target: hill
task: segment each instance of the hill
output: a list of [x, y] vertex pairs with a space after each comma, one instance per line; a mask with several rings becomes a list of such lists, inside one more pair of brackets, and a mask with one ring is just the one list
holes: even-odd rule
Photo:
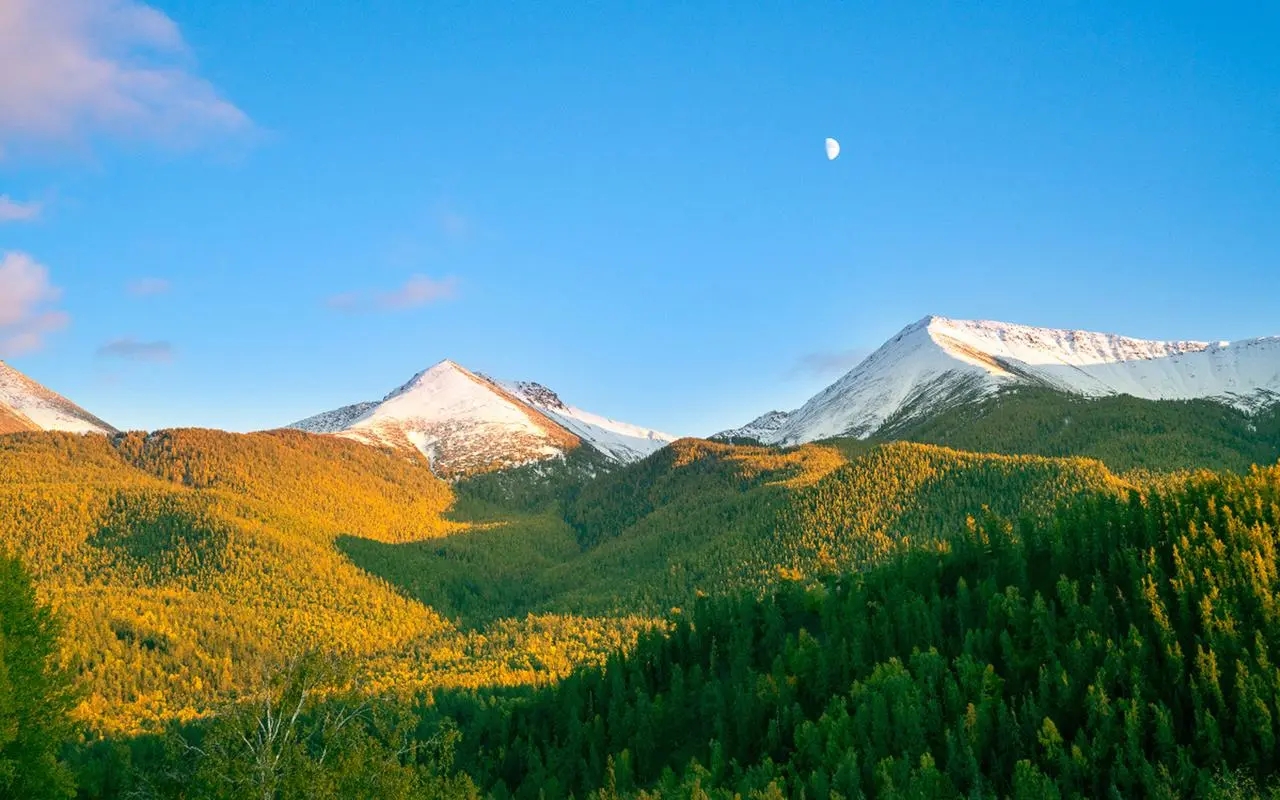
[[924, 419], [906, 418], [891, 420], [872, 438], [877, 441], [904, 440], [931, 443], [964, 450], [1051, 456], [1083, 456], [1102, 460], [1113, 470], [1124, 471], [1135, 469], [1166, 471], [1202, 468], [1246, 472], [1252, 464], [1269, 465], [1280, 459], [1280, 406], [1273, 406], [1251, 413], [1211, 400], [1147, 400], [1124, 395], [1087, 399], [1051, 390], [1027, 387], [1006, 390], [977, 402], [956, 406]]
[[242, 435], [194, 429], [115, 437], [23, 432], [0, 438], [0, 545], [26, 562], [40, 591], [68, 619], [63, 654], [86, 691], [76, 715], [97, 731], [131, 731], [200, 715], [256, 685], [273, 666], [306, 649], [345, 655], [360, 664], [370, 686], [404, 690], [427, 684], [486, 685], [544, 680], [622, 645], [645, 623], [546, 616], [496, 623], [482, 631], [460, 632], [436, 613], [352, 564], [334, 545], [339, 536], [351, 533], [382, 543], [434, 540], [466, 527], [443, 516], [455, 498], [449, 486], [406, 458], [345, 440], [287, 431]]
[[1280, 729], [1280, 674], [1274, 663], [1280, 628], [1273, 599], [1280, 588], [1274, 556], [1280, 541], [1280, 467], [1241, 476], [1200, 474], [1167, 480], [1159, 489], [1092, 495], [1051, 518], [1014, 524], [988, 516], [941, 546], [908, 551], [873, 569], [812, 584], [792, 583], [765, 597], [707, 598], [668, 633], [645, 636], [634, 650], [546, 689], [513, 697], [435, 696], [435, 725], [454, 724], [462, 731], [456, 764], [496, 797], [883, 797], [890, 798], [1273, 797]]
[[699, 595], [764, 590], [786, 578], [813, 577], [875, 564], [905, 546], [935, 541], [963, 530], [967, 519], [989, 508], [1005, 514], [1047, 514], [1060, 502], [1091, 489], [1119, 491], [1126, 486], [1097, 461], [1019, 456], [978, 455], [918, 444], [833, 446], [808, 445], [788, 451], [727, 445], [699, 440], [680, 440], [644, 461], [602, 475], [569, 493], [561, 504], [545, 501], [533, 524], [529, 516], [491, 517], [493, 524], [436, 541], [387, 544], [347, 537], [339, 545], [361, 566], [467, 625], [531, 611], [601, 615], [636, 613], [665, 616], [674, 607], [689, 607]]

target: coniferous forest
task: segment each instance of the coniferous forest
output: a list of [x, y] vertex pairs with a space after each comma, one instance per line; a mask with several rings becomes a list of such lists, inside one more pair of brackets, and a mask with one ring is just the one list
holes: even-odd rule
[[636, 464], [610, 471], [581, 458], [447, 483], [404, 454], [292, 431], [240, 435], [194, 429], [108, 437], [18, 432], [0, 440], [0, 796], [24, 797], [1019, 798], [1279, 796], [1280, 732], [1280, 466], [1274, 465], [1269, 417], [1224, 432], [1198, 404], [1117, 410], [1114, 402], [1071, 406], [1071, 433], [1054, 440], [1034, 435], [1062, 410], [1043, 397], [914, 430], [908, 441], [833, 441], [784, 450], [683, 439]]

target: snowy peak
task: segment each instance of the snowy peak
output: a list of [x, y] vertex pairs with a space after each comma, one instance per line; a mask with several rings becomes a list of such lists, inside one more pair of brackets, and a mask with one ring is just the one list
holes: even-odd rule
[[[1071, 330], [1040, 328], [989, 321], [965, 321], [929, 316], [923, 321], [931, 339], [954, 356], [963, 360], [975, 352], [998, 358], [1012, 359], [1030, 365], [1062, 365], [1082, 367], [1170, 357], [1210, 349], [1209, 343], [1193, 341], [1177, 341], [1171, 342], [1144, 340], [1110, 334]], [[988, 361], [979, 356], [975, 366], [991, 366]]]
[[419, 373], [378, 402], [358, 403], [302, 420], [289, 427], [346, 437], [372, 445], [413, 448], [423, 453], [441, 475], [460, 476], [560, 457], [586, 444], [611, 460], [623, 462], [639, 459], [667, 443], [672, 437], [594, 415], [565, 405], [555, 393], [540, 384], [528, 382], [504, 383], [473, 372], [447, 359]]
[[428, 392], [432, 391], [432, 387], [448, 380], [457, 375], [477, 377], [453, 361], [445, 359], [416, 374], [407, 382], [384, 396], [383, 403], [402, 395], [423, 391]]
[[778, 427], [758, 438], [770, 443], [793, 444], [836, 436], [866, 437], [885, 427], [928, 416], [956, 404], [984, 397], [1012, 385], [1035, 385], [1089, 398], [1122, 393], [1146, 399], [1213, 399], [1251, 410], [1280, 399], [1280, 336], [1239, 342], [1155, 341], [1087, 331], [1043, 328], [992, 321], [971, 321], [929, 316], [903, 329], [843, 377], [786, 417]]
[[0, 433], [42, 430], [108, 434], [117, 433], [116, 429], [60, 395], [50, 390], [0, 361]]

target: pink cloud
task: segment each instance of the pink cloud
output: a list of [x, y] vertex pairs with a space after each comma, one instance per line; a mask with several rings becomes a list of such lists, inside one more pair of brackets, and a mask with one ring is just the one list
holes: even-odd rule
[[138, 297], [148, 297], [167, 293], [171, 288], [171, 283], [167, 279], [155, 278], [146, 278], [132, 281], [127, 287], [129, 294]]
[[411, 276], [402, 286], [394, 290], [370, 293], [353, 291], [338, 294], [327, 298], [326, 305], [335, 311], [356, 312], [376, 310], [389, 311], [406, 310], [452, 299], [457, 295], [457, 278], [449, 277], [439, 280], [420, 275]]
[[30, 221], [36, 219], [41, 213], [43, 206], [39, 201], [33, 201], [24, 203], [13, 200], [7, 195], [0, 195], [0, 222]]
[[162, 12], [136, 0], [5, 0], [0, 3], [0, 145], [17, 140], [71, 140], [99, 132], [156, 139], [177, 145], [192, 144], [211, 134], [241, 131], [252, 127], [248, 117], [192, 71], [193, 60], [176, 24]]
[[60, 289], [49, 284], [48, 270], [26, 254], [18, 252], [6, 252], [0, 259], [0, 355], [10, 357], [34, 351], [42, 347], [45, 335], [66, 327], [70, 317], [64, 312], [47, 307], [61, 297]]
[[438, 281], [418, 274], [408, 279], [404, 285], [397, 290], [379, 294], [377, 298], [377, 305], [382, 308], [395, 310], [418, 307], [443, 300], [451, 299], [456, 296], [456, 279], [450, 277]]

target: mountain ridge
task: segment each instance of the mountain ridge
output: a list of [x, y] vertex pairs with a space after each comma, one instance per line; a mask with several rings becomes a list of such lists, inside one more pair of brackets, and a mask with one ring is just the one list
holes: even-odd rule
[[960, 320], [930, 315], [906, 327], [834, 383], [825, 388], [798, 409], [773, 418], [762, 428], [763, 417], [745, 426], [717, 433], [715, 439], [755, 438], [766, 444], [791, 445], [838, 436], [869, 437], [889, 424], [922, 419], [966, 402], [984, 399], [1013, 386], [1032, 386], [1083, 397], [1126, 395], [1153, 400], [1210, 399], [1252, 412], [1280, 401], [1280, 337], [1262, 337], [1235, 342], [1177, 341], [1164, 342], [1089, 331], [1037, 327], [985, 320]]

